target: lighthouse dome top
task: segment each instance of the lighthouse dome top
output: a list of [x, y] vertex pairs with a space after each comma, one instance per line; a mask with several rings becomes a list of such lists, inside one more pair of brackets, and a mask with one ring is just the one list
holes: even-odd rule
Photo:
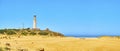
[[33, 16], [36, 17], [36, 15]]

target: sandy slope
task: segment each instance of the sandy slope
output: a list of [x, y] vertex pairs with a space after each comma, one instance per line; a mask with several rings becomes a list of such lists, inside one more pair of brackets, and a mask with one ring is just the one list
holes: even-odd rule
[[37, 49], [44, 48], [45, 50], [46, 51], [120, 51], [120, 39], [110, 38], [83, 38], [85, 39], [80, 38], [66, 37], [53, 37], [37, 36], [23, 36], [20, 38], [14, 36], [12, 37], [10, 38], [12, 39], [0, 39], [0, 46], [4, 48], [5, 47], [7, 46], [4, 44], [9, 43], [10, 43], [10, 47], [12, 51], [17, 51], [17, 49], [28, 49], [28, 51], [37, 51]]

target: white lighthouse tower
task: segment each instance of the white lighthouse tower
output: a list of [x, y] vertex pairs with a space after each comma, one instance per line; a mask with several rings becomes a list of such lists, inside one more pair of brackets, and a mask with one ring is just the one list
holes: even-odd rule
[[37, 29], [37, 21], [36, 23], [37, 19], [36, 21], [36, 15], [34, 15], [33, 24], [33, 29]]

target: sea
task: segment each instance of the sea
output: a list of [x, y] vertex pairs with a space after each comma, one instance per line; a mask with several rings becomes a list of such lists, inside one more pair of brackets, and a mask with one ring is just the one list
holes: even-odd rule
[[120, 36], [120, 35], [75, 35], [71, 34], [73, 35], [69, 34], [65, 34], [66, 37], [70, 37], [81, 38], [95, 38], [103, 36]]

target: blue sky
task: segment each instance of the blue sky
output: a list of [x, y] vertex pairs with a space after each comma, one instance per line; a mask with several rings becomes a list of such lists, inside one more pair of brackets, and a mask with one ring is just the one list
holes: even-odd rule
[[39, 27], [41, 29], [46, 29], [47, 27], [54, 31], [60, 32], [65, 34], [69, 34], [82, 35], [82, 34], [87, 35], [106, 34], [104, 35], [120, 35], [120, 0], [0, 0], [0, 28], [22, 28], [22, 24], [24, 23], [24, 26], [32, 28], [33, 20], [33, 15], [37, 15], [37, 27]]

